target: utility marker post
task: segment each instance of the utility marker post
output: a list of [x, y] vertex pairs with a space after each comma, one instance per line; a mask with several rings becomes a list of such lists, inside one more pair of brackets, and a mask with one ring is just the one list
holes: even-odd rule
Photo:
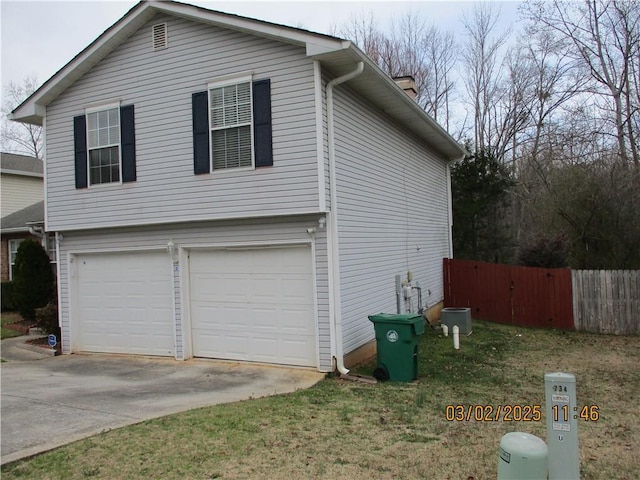
[[549, 480], [580, 480], [580, 472], [577, 420], [576, 386], [575, 375], [559, 372], [557, 373], [546, 373], [544, 377], [545, 389], [547, 424], [548, 465]]

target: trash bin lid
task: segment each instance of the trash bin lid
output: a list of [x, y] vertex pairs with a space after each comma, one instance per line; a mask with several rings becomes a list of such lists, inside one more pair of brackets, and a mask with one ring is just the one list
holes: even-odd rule
[[379, 313], [381, 314], [372, 315], [368, 316], [369, 320], [374, 323], [378, 322], [402, 324], [412, 324], [423, 321], [423, 317], [421, 315], [413, 313], [405, 314], [393, 314]]

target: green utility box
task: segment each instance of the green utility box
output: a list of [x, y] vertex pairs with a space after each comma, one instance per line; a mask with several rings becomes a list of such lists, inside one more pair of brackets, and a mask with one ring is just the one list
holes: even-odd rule
[[374, 323], [377, 348], [377, 367], [373, 374], [375, 378], [382, 381], [387, 380], [405, 382], [409, 382], [417, 379], [418, 367], [418, 336], [424, 334], [424, 319], [421, 315], [413, 314], [380, 314], [368, 316], [369, 320]]

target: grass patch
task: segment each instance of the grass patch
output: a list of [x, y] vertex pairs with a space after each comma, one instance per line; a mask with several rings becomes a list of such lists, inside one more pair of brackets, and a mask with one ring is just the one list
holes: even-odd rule
[[7, 327], [9, 325], [15, 324], [23, 321], [19, 314], [15, 313], [2, 313], [0, 317], [0, 339], [12, 338], [23, 335], [23, 333]]
[[[306, 478], [359, 479], [386, 478], [496, 478], [499, 439], [507, 432], [522, 431], [546, 438], [545, 416], [541, 422], [507, 422], [445, 421], [445, 406], [452, 404], [475, 405], [542, 405], [544, 410], [543, 376], [545, 372], [562, 371], [576, 374], [578, 405], [595, 404], [600, 407], [600, 421], [579, 423], [582, 479], [633, 479], [640, 469], [637, 452], [640, 436], [637, 403], [640, 393], [638, 337], [618, 337], [526, 329], [475, 321], [473, 335], [461, 337], [461, 349], [454, 352], [451, 338], [439, 338], [429, 329], [420, 340], [419, 381], [412, 383], [364, 384], [328, 378], [310, 389], [289, 394], [195, 410], [104, 433], [29, 459], [2, 467], [2, 479], [34, 478], [43, 479], [141, 479], [154, 478], [173, 479]], [[374, 364], [360, 366], [358, 373], [371, 374]]]

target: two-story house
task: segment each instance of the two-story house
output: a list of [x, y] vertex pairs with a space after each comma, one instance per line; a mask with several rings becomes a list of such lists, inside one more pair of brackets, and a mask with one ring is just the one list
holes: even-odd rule
[[55, 245], [53, 236], [44, 235], [44, 200], [43, 161], [30, 156], [1, 152], [0, 157], [0, 209], [1, 213], [0, 248], [0, 278], [3, 282], [12, 280], [17, 250], [22, 240], [29, 238], [40, 241], [55, 265]]
[[68, 63], [12, 113], [14, 120], [46, 125], [46, 230], [57, 233], [59, 300], [63, 352], [113, 352], [186, 358], [201, 357], [304, 366], [324, 371], [341, 370], [357, 353], [370, 350], [375, 334], [366, 315], [397, 310], [395, 275], [411, 275], [422, 285], [425, 304], [435, 306], [443, 299], [442, 259], [451, 253], [451, 213], [449, 164], [463, 156], [465, 150], [350, 41], [179, 3], [142, 1]]

